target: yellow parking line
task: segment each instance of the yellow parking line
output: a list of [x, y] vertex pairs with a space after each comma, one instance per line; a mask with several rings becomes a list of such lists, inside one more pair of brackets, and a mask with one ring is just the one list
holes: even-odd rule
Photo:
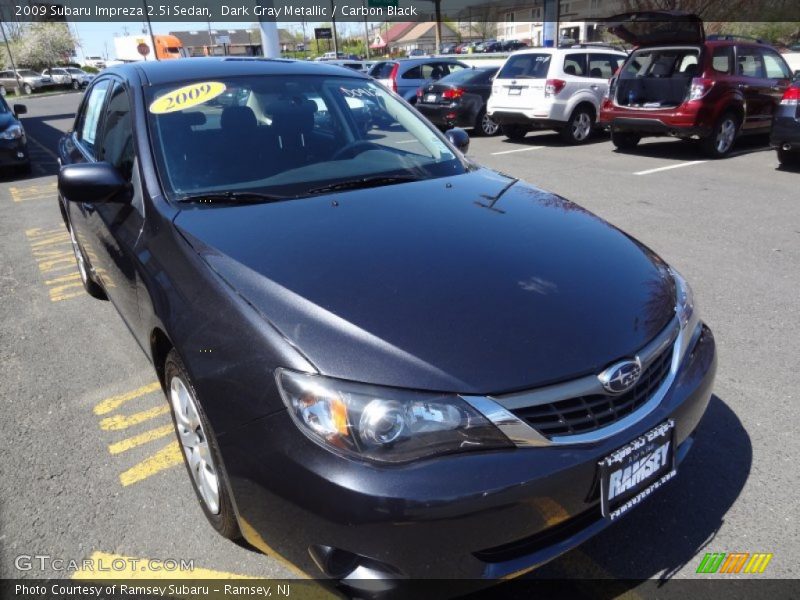
[[177, 441], [171, 441], [168, 445], [163, 448], [153, 455], [147, 458], [136, 465], [120, 474], [119, 478], [122, 485], [127, 486], [147, 478], [159, 472], [181, 463], [183, 459], [182, 453]]
[[108, 431], [113, 431], [125, 429], [169, 412], [169, 407], [165, 405], [161, 405], [129, 415], [115, 415], [111, 417], [107, 417], [101, 420], [100, 425], [101, 429]]
[[88, 560], [82, 562], [82, 568], [74, 572], [71, 579], [86, 580], [131, 579], [257, 579], [256, 577], [227, 572], [195, 567], [190, 570], [165, 570], [163, 560], [154, 561], [149, 559], [95, 551]]
[[110, 444], [108, 448], [111, 454], [118, 454], [151, 441], [167, 436], [173, 431], [173, 427], [170, 423], [161, 427], [149, 430], [138, 435]]
[[160, 389], [160, 385], [157, 381], [128, 392], [107, 398], [103, 400], [94, 407], [93, 411], [95, 415], [101, 415], [109, 413], [123, 404], [128, 401], [156, 391]]
[[245, 539], [266, 555], [276, 560], [285, 568], [301, 578], [311, 579], [311, 577], [272, 548], [252, 526], [240, 515], [239, 520], [240, 529]]

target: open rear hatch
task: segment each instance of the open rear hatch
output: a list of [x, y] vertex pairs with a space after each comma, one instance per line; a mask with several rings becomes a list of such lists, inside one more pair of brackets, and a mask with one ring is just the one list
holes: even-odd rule
[[603, 19], [606, 24], [607, 30], [626, 42], [638, 47], [671, 44], [702, 44], [705, 40], [704, 28], [702, 19], [694, 14], [676, 11], [648, 11], [626, 13]]

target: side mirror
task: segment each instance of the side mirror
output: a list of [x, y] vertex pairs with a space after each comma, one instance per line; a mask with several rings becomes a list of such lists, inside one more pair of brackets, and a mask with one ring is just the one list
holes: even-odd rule
[[458, 128], [454, 128], [444, 132], [447, 138], [462, 154], [466, 154], [469, 148], [470, 140], [468, 133], [464, 129]]
[[13, 111], [16, 117], [17, 116], [28, 113], [27, 112], [27, 108], [25, 105], [21, 104], [14, 104], [13, 107]]
[[125, 203], [129, 201], [128, 184], [122, 177], [115, 167], [105, 162], [84, 163], [69, 165], [62, 167], [58, 176], [58, 188], [62, 196], [70, 202], [103, 203], [110, 202]]

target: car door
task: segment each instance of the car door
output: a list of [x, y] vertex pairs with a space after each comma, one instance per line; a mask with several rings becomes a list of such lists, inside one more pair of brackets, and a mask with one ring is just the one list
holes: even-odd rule
[[792, 76], [791, 70], [786, 62], [780, 54], [771, 48], [763, 47], [759, 49], [763, 58], [768, 87], [766, 91], [770, 98], [770, 102], [768, 107], [771, 123], [777, 106], [779, 105], [786, 90], [791, 84]]
[[746, 45], [736, 45], [736, 84], [743, 94], [745, 99], [746, 113], [742, 129], [748, 131], [764, 129], [770, 126], [772, 116], [770, 107], [771, 101], [770, 92], [762, 55], [758, 47]]
[[139, 316], [137, 294], [138, 275], [136, 271], [135, 248], [144, 224], [144, 211], [141, 199], [141, 184], [138, 177], [134, 177], [137, 164], [133, 128], [133, 113], [130, 95], [126, 85], [121, 81], [115, 81], [104, 109], [96, 145], [96, 160], [111, 164], [131, 186], [132, 194], [131, 202], [96, 203], [94, 211], [88, 220], [93, 238], [98, 244], [96, 269], [101, 273], [101, 282], [108, 295], [135, 335], [138, 330]]
[[[62, 142], [59, 153], [62, 165], [91, 162], [95, 160], [97, 136], [103, 111], [112, 82], [108, 77], [97, 81], [86, 94], [79, 108], [73, 129]], [[98, 245], [93, 238], [90, 222], [94, 215], [95, 205], [88, 203], [71, 201], [64, 204], [72, 231], [91, 268], [96, 271], [98, 259]], [[101, 275], [98, 271], [97, 275], [99, 280]]]

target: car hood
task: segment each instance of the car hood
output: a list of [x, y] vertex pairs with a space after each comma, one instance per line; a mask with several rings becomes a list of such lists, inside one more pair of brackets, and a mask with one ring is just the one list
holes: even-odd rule
[[325, 375], [378, 384], [464, 393], [496, 393], [523, 389], [596, 372], [616, 359], [632, 356], [661, 330], [674, 315], [675, 286], [663, 262], [643, 246], [588, 211], [562, 198], [482, 168], [463, 175], [268, 204], [227, 207], [195, 207], [179, 211], [175, 226], [211, 267], [268, 320]]
[[635, 12], [622, 14], [604, 19], [607, 30], [626, 42], [638, 47], [666, 44], [702, 44], [705, 39], [703, 20], [695, 14], [676, 11], [650, 11], [648, 12]]

